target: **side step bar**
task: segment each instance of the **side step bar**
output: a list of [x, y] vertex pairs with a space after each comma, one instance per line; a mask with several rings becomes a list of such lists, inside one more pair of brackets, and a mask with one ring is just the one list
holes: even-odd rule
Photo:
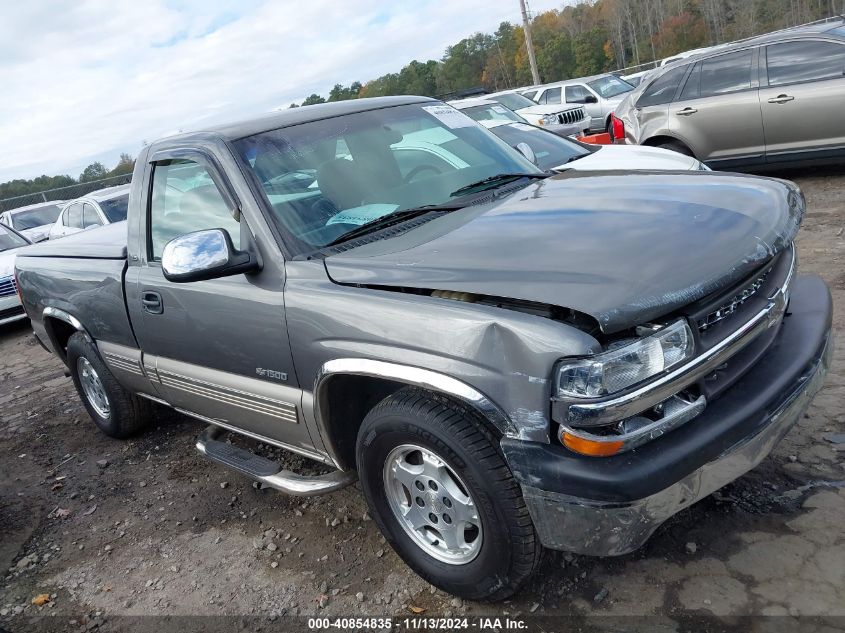
[[281, 469], [277, 463], [246, 450], [218, 440], [224, 429], [218, 426], [211, 425], [197, 438], [196, 449], [209, 459], [252, 478], [266, 486], [294, 496], [314, 496], [336, 491], [353, 483], [358, 478], [353, 471], [345, 472], [339, 470], [319, 476], [305, 476]]

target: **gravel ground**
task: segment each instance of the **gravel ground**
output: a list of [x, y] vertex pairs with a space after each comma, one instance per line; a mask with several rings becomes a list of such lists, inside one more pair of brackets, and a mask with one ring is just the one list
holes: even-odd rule
[[[201, 459], [192, 446], [202, 424], [163, 410], [157, 426], [135, 440], [120, 442], [102, 436], [87, 417], [61, 364], [37, 346], [27, 323], [0, 330], [0, 630], [130, 630], [131, 616], [252, 616], [451, 615], [572, 616], [663, 616], [659, 630], [672, 630], [701, 616], [822, 616], [812, 630], [838, 630], [845, 622], [845, 608], [845, 464], [831, 434], [845, 432], [843, 357], [845, 353], [845, 175], [841, 172], [787, 173], [801, 185], [808, 198], [808, 213], [798, 241], [801, 270], [817, 272], [826, 279], [834, 295], [836, 352], [829, 380], [803, 419], [759, 468], [667, 522], [638, 553], [612, 559], [599, 559], [552, 552], [546, 556], [540, 573], [516, 598], [499, 605], [467, 603], [438, 591], [411, 573], [386, 544], [369, 518], [357, 487], [306, 501], [255, 489], [248, 480]], [[298, 457], [280, 456], [292, 468], [309, 468]], [[734, 626], [747, 631], [759, 619], [745, 619]], [[259, 628], [245, 620], [237, 628]], [[795, 629], [783, 617], [784, 631]]]

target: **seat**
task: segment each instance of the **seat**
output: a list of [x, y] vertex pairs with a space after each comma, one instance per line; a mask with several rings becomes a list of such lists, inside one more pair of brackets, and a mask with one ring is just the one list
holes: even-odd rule
[[330, 200], [339, 211], [360, 206], [364, 200], [372, 195], [375, 190], [375, 176], [365, 169], [358, 165], [353, 161], [341, 158], [337, 158], [322, 164], [318, 170], [317, 179], [318, 185], [324, 197]]

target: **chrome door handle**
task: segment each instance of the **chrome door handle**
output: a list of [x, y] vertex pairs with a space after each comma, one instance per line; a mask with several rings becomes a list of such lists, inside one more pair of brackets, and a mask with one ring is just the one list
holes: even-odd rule
[[682, 116], [689, 116], [694, 114], [698, 112], [698, 110], [694, 108], [688, 107], [686, 108], [676, 112], [677, 115]]
[[768, 99], [768, 102], [774, 104], [780, 104], [795, 100], [794, 97], [785, 94], [781, 94], [776, 97]]

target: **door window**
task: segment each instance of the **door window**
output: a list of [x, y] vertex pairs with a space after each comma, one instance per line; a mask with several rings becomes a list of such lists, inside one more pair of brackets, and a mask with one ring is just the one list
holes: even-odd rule
[[770, 86], [775, 86], [808, 81], [817, 81], [834, 78], [841, 78], [845, 72], [845, 46], [831, 42], [810, 40], [780, 43], [768, 46], [766, 51], [768, 80]]
[[666, 104], [672, 101], [679, 85], [689, 66], [683, 66], [666, 72], [650, 84], [643, 92], [636, 103], [637, 107], [642, 107]]
[[587, 89], [580, 85], [565, 86], [565, 93], [566, 103], [585, 103], [588, 95]]
[[81, 229], [83, 228], [82, 211], [82, 204], [78, 203], [74, 203], [69, 206], [67, 210], [67, 227]]
[[561, 104], [561, 90], [560, 86], [555, 88], [551, 88], [547, 90], [542, 94], [541, 103], [546, 104]]
[[153, 260], [160, 260], [164, 246], [174, 238], [197, 231], [221, 227], [229, 233], [235, 248], [239, 248], [240, 236], [239, 224], [232, 214], [206, 168], [196, 162], [185, 160], [172, 160], [156, 164], [153, 175], [153, 189], [149, 213], [149, 237], [150, 255]]
[[83, 228], [89, 228], [95, 225], [101, 225], [102, 221], [93, 206], [87, 203], [83, 204], [83, 211], [82, 218]]
[[751, 88], [752, 49], [735, 53], [727, 54], [701, 61], [700, 82], [700, 96], [704, 97], [737, 92]]
[[697, 62], [694, 66], [682, 90], [680, 97], [681, 101], [698, 98], [700, 93], [701, 62]]

